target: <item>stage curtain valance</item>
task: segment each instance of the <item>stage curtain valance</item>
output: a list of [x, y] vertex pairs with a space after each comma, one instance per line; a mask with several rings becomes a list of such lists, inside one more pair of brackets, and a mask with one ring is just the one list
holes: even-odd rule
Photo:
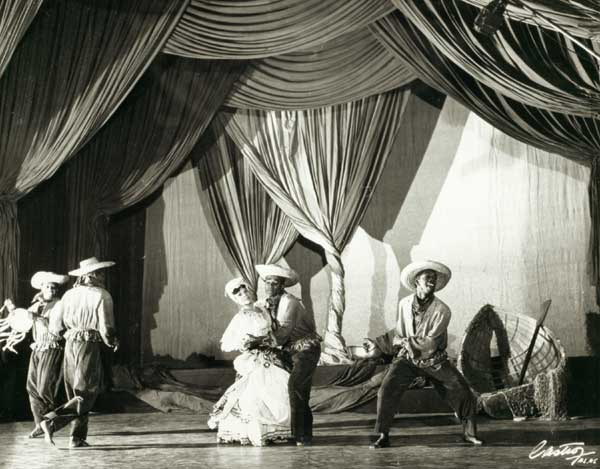
[[600, 120], [565, 113], [553, 112], [518, 102], [496, 91], [478, 80], [448, 59], [412, 24], [399, 13], [393, 13], [374, 24], [370, 28], [375, 37], [400, 59], [412, 67], [415, 72], [421, 79], [435, 88], [449, 95], [504, 132], [519, 140], [582, 162], [588, 162], [600, 154]]
[[72, 264], [82, 257], [106, 254], [106, 217], [138, 203], [158, 189], [183, 163], [223, 102], [241, 71], [241, 65], [227, 61], [202, 61], [162, 55], [150, 67], [136, 89], [131, 93], [111, 119], [67, 166], [67, 185], [70, 219], [69, 260]]
[[[506, 15], [513, 20], [521, 21], [531, 24], [538, 24], [551, 28], [538, 14], [541, 14], [557, 26], [566, 30], [571, 34], [587, 38], [591, 38], [600, 34], [600, 4], [595, 0], [579, 0], [575, 1], [561, 0], [527, 0], [520, 2], [508, 1]], [[481, 8], [489, 4], [491, 0], [461, 0], [462, 2], [477, 6]], [[447, 3], [446, 0], [440, 0], [440, 3]], [[526, 4], [528, 8], [523, 8], [522, 4]], [[535, 16], [531, 11], [537, 12]]]
[[[517, 101], [547, 110], [585, 116], [600, 116], [600, 73], [597, 62], [585, 51], [561, 34], [553, 31], [505, 19], [503, 26], [490, 38], [474, 31], [473, 24], [479, 9], [459, 2], [443, 2], [431, 0], [415, 1], [392, 0], [396, 6], [420, 33], [424, 35], [439, 52], [479, 81], [504, 95]], [[600, 44], [583, 40], [591, 50], [595, 47], [600, 53]]]
[[600, 194], [599, 160], [600, 156], [600, 120], [593, 118], [549, 111], [518, 102], [501, 94], [480, 82], [452, 62], [431, 45], [427, 38], [402, 16], [396, 13], [388, 16], [372, 26], [371, 30], [376, 37], [402, 60], [411, 66], [421, 79], [460, 102], [494, 126], [512, 137], [545, 150], [560, 154], [585, 164], [590, 164], [592, 168], [589, 191], [592, 226], [590, 258], [591, 267], [591, 282], [600, 294], [600, 234], [598, 228], [600, 213], [598, 194]]
[[394, 10], [393, 5], [389, 1], [375, 0], [193, 0], [166, 44], [164, 52], [192, 58], [211, 59], [249, 59], [284, 54], [292, 51], [315, 46], [347, 32], [361, 28]]
[[[166, 38], [181, 14], [185, 2], [171, 2], [167, 5], [161, 0], [146, 0], [125, 6], [118, 0], [101, 0], [92, 7], [86, 0], [58, 0], [43, 4], [36, 18], [18, 47], [0, 80], [0, 199], [15, 201], [53, 174], [111, 115], [161, 48]], [[0, 225], [16, 228], [16, 221], [1, 215]], [[15, 270], [9, 272], [3, 263], [0, 272], [1, 277], [14, 275]], [[4, 296], [14, 297], [15, 291], [4, 291]]]
[[373, 193], [395, 137], [409, 93], [397, 90], [388, 93], [345, 104], [307, 111], [238, 111], [231, 115], [219, 114], [219, 118], [250, 164], [253, 171], [271, 197], [291, 220], [297, 230], [306, 238], [320, 245], [324, 250], [331, 273], [331, 293], [322, 362], [330, 364], [347, 362], [348, 358], [341, 332], [343, 314], [345, 306], [344, 281], [344, 270], [340, 254], [360, 222]]
[[43, 0], [3, 0], [0, 4], [0, 76], [1, 76], [10, 60], [11, 57], [19, 42], [34, 18], [42, 4]]
[[221, 127], [217, 132], [210, 130], [212, 144], [195, 155], [199, 160], [197, 165], [203, 190], [207, 191], [210, 208], [221, 236], [238, 270], [256, 293], [258, 279], [255, 264], [276, 263], [295, 241], [298, 235], [290, 220], [272, 200], [252, 172], [248, 162]]
[[415, 79], [412, 69], [394, 57], [364, 28], [340, 36], [324, 44], [300, 51], [249, 62], [247, 69], [235, 85], [226, 102], [229, 106], [244, 109], [284, 110], [307, 109], [343, 103], [360, 99], [404, 86]]

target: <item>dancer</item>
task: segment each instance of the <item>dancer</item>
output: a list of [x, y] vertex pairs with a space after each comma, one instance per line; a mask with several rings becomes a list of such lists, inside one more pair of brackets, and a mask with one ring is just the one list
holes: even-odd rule
[[364, 346], [368, 355], [373, 357], [383, 353], [396, 356], [388, 369], [378, 392], [377, 413], [375, 432], [379, 433], [378, 438], [369, 448], [376, 449], [390, 446], [389, 433], [399, 401], [415, 377], [420, 376], [428, 378], [442, 397], [446, 399], [454, 409], [463, 426], [463, 440], [478, 446], [484, 443], [476, 436], [476, 400], [464, 378], [450, 362], [446, 353], [447, 341], [447, 329], [451, 315], [449, 307], [433, 294], [444, 288], [450, 279], [452, 271], [446, 266], [436, 261], [418, 261], [410, 264], [401, 272], [401, 281], [404, 286], [415, 293], [404, 298], [399, 303], [398, 320], [396, 328], [374, 340], [365, 339]]
[[[29, 433], [29, 438], [35, 438], [43, 434], [40, 424], [43, 419], [44, 414], [57, 407], [62, 373], [63, 346], [61, 337], [50, 332], [48, 327], [50, 319], [57, 314], [58, 296], [58, 287], [68, 281], [68, 276], [39, 270], [31, 279], [31, 286], [39, 291], [32, 300], [32, 304], [28, 309], [30, 317], [33, 322], [33, 342], [30, 346], [32, 350], [30, 358], [26, 387], [35, 424], [35, 428]], [[10, 312], [14, 311], [15, 306], [11, 300], [7, 299], [4, 304]]]
[[69, 275], [78, 277], [74, 287], [66, 292], [59, 304], [58, 313], [50, 319], [50, 332], [57, 334], [65, 328], [65, 332], [64, 381], [68, 402], [45, 415], [40, 425], [45, 435], [45, 441], [54, 445], [53, 434], [72, 421], [69, 448], [87, 447], [88, 415], [103, 387], [103, 368], [101, 360], [101, 346], [103, 342], [115, 352], [118, 348], [118, 341], [115, 335], [112, 297], [104, 287], [104, 276], [101, 270], [116, 264], [111, 261], [101, 262], [93, 257], [82, 261], [79, 268], [69, 272]]
[[210, 428], [218, 428], [217, 439], [219, 443], [239, 442], [246, 445], [264, 446], [277, 440], [285, 440], [290, 438], [290, 412], [286, 386], [290, 375], [285, 369], [284, 358], [279, 350], [275, 349], [271, 318], [265, 311], [253, 306], [253, 298], [246, 282], [241, 278], [236, 278], [226, 283], [225, 294], [240, 306], [239, 311], [233, 318], [222, 336], [220, 348], [224, 351], [239, 351], [243, 352], [234, 361], [234, 366], [239, 378], [226, 391], [214, 407], [208, 422]]
[[275, 264], [256, 265], [257, 271], [264, 282], [267, 298], [257, 304], [266, 309], [273, 319], [274, 325], [273, 333], [277, 342], [291, 356], [292, 366], [288, 386], [291, 416], [291, 432], [298, 446], [307, 446], [312, 444], [313, 416], [309, 405], [312, 379], [318, 363], [321, 351], [320, 344], [322, 339], [316, 332], [314, 315], [306, 310], [299, 299], [285, 291], [286, 287], [292, 286], [298, 282], [298, 277], [295, 271]]

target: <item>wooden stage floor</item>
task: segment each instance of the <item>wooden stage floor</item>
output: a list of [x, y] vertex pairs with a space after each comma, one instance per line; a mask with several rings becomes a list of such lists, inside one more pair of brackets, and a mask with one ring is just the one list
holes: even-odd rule
[[[216, 445], [214, 432], [209, 431], [206, 425], [206, 416], [184, 412], [160, 413], [159, 412], [94, 415], [90, 416], [90, 448], [68, 450], [68, 428], [56, 434], [57, 449], [47, 446], [43, 439], [30, 440], [26, 438], [32, 422], [0, 423], [0, 467], [5, 468], [167, 468], [288, 469], [384, 468], [398, 467], [415, 468], [535, 468], [600, 467], [600, 460], [593, 461], [600, 453], [600, 418], [573, 419], [565, 422], [548, 422], [533, 420], [521, 422], [483, 420], [480, 424], [480, 433], [487, 443], [484, 447], [472, 447], [460, 442], [460, 429], [452, 415], [414, 415], [397, 417], [392, 434], [392, 448], [369, 451], [368, 446], [375, 416], [370, 414], [345, 413], [334, 415], [315, 415], [315, 446], [303, 448], [279, 444], [262, 448], [234, 445]], [[587, 457], [588, 461], [574, 464], [564, 456], [549, 456], [544, 458], [530, 459], [531, 450], [544, 440], [555, 447], [562, 444], [581, 442], [586, 453], [595, 452]]]

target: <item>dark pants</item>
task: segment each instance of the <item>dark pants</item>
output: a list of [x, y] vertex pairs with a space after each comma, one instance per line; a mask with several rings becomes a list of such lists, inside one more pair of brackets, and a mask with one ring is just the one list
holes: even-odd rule
[[306, 351], [296, 352], [292, 354], [292, 359], [293, 367], [291, 371], [288, 383], [288, 390], [290, 402], [291, 422], [291, 432], [293, 437], [297, 439], [305, 437], [312, 437], [312, 430], [313, 416], [309, 405], [313, 374], [317, 366], [321, 352], [320, 347], [316, 347]]
[[38, 426], [46, 413], [57, 407], [62, 377], [62, 372], [63, 350], [58, 348], [53, 348], [41, 351], [34, 351], [31, 353], [26, 386], [29, 397], [31, 409], [36, 426]]
[[[68, 340], [65, 345], [64, 368], [64, 381], [68, 402], [45, 415], [45, 419], [49, 421], [53, 430], [58, 431], [72, 421], [71, 432], [71, 437], [86, 440], [88, 431], [88, 415], [102, 389], [103, 381], [103, 367], [101, 357], [101, 342], [93, 342], [73, 341]], [[76, 397], [83, 398], [80, 402], [74, 405], [68, 401]]]
[[474, 436], [475, 428], [476, 399], [469, 388], [464, 378], [450, 362], [445, 361], [438, 367], [419, 368], [404, 359], [395, 359], [389, 367], [378, 392], [377, 417], [375, 432], [380, 433], [388, 433], [393, 421], [400, 399], [416, 376], [423, 376], [430, 380], [436, 390], [452, 407], [465, 428], [465, 433]]

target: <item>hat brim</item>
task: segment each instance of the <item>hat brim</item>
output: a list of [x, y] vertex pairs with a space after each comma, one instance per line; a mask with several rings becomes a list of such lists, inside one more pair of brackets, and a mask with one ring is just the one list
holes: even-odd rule
[[434, 270], [437, 274], [437, 280], [435, 290], [436, 292], [442, 290], [448, 283], [451, 277], [451, 270], [445, 265], [439, 262], [427, 260], [413, 262], [404, 268], [401, 273], [400, 278], [402, 285], [407, 289], [414, 292], [416, 289], [416, 277], [422, 272], [426, 270]]
[[225, 285], [224, 292], [226, 297], [233, 299], [233, 291], [237, 288], [244, 286], [250, 291], [249, 283], [245, 281], [242, 277], [238, 277], [231, 280]]
[[65, 284], [69, 279], [67, 275], [62, 275], [51, 272], [41, 271], [34, 274], [31, 279], [31, 284], [34, 289], [41, 290], [44, 284], [48, 283]]
[[276, 276], [284, 279], [284, 287], [290, 287], [298, 283], [299, 279], [298, 274], [294, 270], [274, 264], [260, 264], [255, 266], [256, 270], [263, 281], [267, 276]]
[[94, 271], [113, 266], [115, 265], [115, 261], [105, 261], [101, 262], [95, 263], [84, 267], [70, 271], [68, 275], [75, 276], [80, 276], [85, 275]]

